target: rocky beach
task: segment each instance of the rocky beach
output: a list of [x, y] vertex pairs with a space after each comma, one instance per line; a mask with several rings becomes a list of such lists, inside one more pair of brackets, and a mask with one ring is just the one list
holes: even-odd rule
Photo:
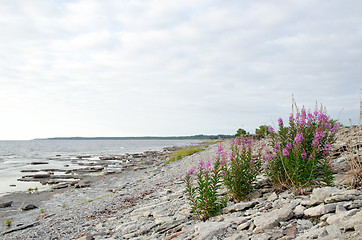
[[[0, 200], [0, 215], [3, 222], [1, 229], [1, 239], [77, 239], [81, 240], [100, 239], [225, 239], [233, 240], [242, 239], [262, 240], [281, 239], [360, 239], [362, 235], [362, 195], [360, 190], [350, 188], [349, 183], [352, 174], [349, 163], [350, 158], [357, 154], [353, 149], [360, 149], [362, 132], [355, 128], [342, 128], [338, 134], [337, 142], [333, 145], [332, 154], [335, 186], [315, 188], [304, 195], [295, 195], [290, 191], [279, 192], [275, 191], [263, 172], [257, 177], [256, 189], [247, 201], [236, 203], [230, 201], [220, 214], [205, 221], [196, 220], [191, 213], [184, 182], [185, 173], [192, 167], [196, 167], [199, 161], [213, 161], [217, 151], [217, 144], [210, 145], [206, 150], [168, 164], [165, 163], [165, 158], [158, 154], [132, 156], [127, 167], [95, 169], [102, 173], [89, 180], [85, 177], [73, 182], [59, 182], [52, 191], [31, 191], [3, 196]], [[255, 139], [255, 145], [267, 144], [267, 138]], [[104, 159], [100, 161], [116, 162], [118, 159]], [[226, 140], [221, 143], [227, 148], [229, 144]], [[46, 175], [43, 179], [51, 181], [51, 176]], [[35, 179], [34, 174], [29, 174], [28, 179]], [[90, 171], [93, 166], [88, 166]]]

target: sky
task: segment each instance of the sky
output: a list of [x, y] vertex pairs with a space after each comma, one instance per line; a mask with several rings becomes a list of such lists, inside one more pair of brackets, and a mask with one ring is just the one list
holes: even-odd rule
[[1, 0], [0, 8], [0, 139], [6, 140], [80, 136], [84, 137], [167, 136], [206, 134], [235, 134], [239, 127], [252, 133], [261, 125], [276, 125], [280, 117], [286, 121], [290, 115], [293, 95], [298, 106], [313, 110], [322, 103], [331, 117], [346, 125], [358, 124], [360, 111], [360, 96], [362, 85], [362, 0], [290, 0], [261, 1], [231, 0], [185, 0], [181, 1], [153, 0]]

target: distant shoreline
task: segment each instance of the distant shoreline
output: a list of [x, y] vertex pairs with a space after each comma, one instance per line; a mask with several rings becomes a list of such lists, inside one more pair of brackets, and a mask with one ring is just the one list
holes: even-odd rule
[[32, 139], [35, 140], [178, 140], [199, 139], [209, 139], [228, 138], [232, 138], [235, 136], [233, 135], [225, 135], [219, 134], [221, 135], [204, 135], [184, 136], [178, 136], [160, 137], [154, 136], [134, 137], [62, 137], [46, 138], [42, 138]]

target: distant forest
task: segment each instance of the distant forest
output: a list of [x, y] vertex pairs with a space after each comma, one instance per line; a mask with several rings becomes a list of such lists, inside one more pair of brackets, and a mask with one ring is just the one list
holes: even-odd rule
[[232, 138], [236, 136], [232, 135], [226, 135], [222, 134], [216, 135], [204, 135], [200, 134], [202, 135], [186, 136], [179, 136], [159, 137], [152, 136], [136, 137], [60, 137], [50, 138], [34, 139], [37, 140], [181, 140], [196, 139], [194, 140], [201, 139], [211, 139], [228, 138]]

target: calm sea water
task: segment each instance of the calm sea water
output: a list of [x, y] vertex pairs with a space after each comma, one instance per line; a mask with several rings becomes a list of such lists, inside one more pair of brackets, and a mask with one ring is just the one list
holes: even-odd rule
[[[22, 173], [21, 170], [28, 170], [37, 169], [37, 170], [54, 168], [63, 169], [67, 165], [68, 169], [80, 167], [73, 163], [77, 156], [84, 155], [90, 155], [91, 159], [98, 160], [100, 156], [115, 156], [127, 153], [139, 153], [147, 151], [159, 151], [166, 147], [188, 145], [198, 143], [198, 140], [32, 140], [28, 141], [0, 141], [0, 195], [11, 192], [18, 191], [24, 191], [28, 189], [38, 187], [39, 189], [46, 188], [37, 182], [21, 182], [16, 180], [25, 175], [29, 175], [29, 173]], [[50, 164], [42, 165], [32, 165], [31, 162], [47, 162]]]

